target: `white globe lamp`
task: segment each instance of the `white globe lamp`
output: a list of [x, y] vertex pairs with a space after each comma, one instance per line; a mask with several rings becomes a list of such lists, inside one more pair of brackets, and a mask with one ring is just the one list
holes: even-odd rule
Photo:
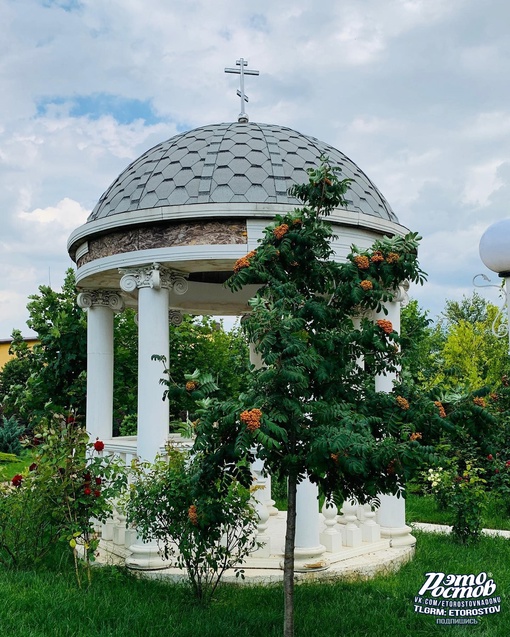
[[[485, 266], [496, 273], [505, 280], [505, 290], [508, 318], [508, 323], [510, 326], [510, 306], [509, 302], [510, 278], [510, 219], [506, 219], [497, 222], [490, 226], [484, 233], [481, 238], [479, 246], [479, 251], [481, 259]], [[509, 341], [509, 351], [510, 349], [510, 339]]]

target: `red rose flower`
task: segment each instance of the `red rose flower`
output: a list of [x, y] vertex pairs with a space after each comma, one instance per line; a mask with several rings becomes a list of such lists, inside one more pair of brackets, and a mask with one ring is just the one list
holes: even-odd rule
[[491, 461], [493, 460], [493, 455], [491, 454], [490, 453], [487, 457], [488, 460]]
[[20, 487], [22, 483], [23, 479], [23, 476], [19, 474], [16, 474], [12, 479], [11, 481], [12, 485], [16, 487]]
[[104, 442], [101, 441], [97, 438], [93, 445], [95, 450], [98, 452], [102, 451], [104, 448], [105, 447]]
[[88, 472], [84, 474], [84, 481], [86, 482], [90, 482], [91, 480], [91, 476], [90, 472]]
[[71, 424], [75, 423], [75, 417], [73, 415], [69, 415], [66, 419], [66, 424]]
[[29, 467], [29, 471], [35, 471], [37, 467], [37, 464], [36, 463], [32, 463]]
[[84, 489], [84, 493], [87, 497], [88, 496], [91, 494], [91, 489], [89, 487], [85, 487]]
[[100, 490], [96, 490], [94, 491], [94, 495], [97, 499], [97, 497], [100, 497], [101, 493], [100, 494]]
[[509, 467], [510, 467], [510, 460], [506, 461], [506, 466]]
[[499, 469], [495, 469], [495, 473], [498, 474], [500, 473], [500, 470]]
[[95, 484], [97, 485], [101, 485], [102, 481], [103, 480], [99, 477], [96, 477], [95, 480]]

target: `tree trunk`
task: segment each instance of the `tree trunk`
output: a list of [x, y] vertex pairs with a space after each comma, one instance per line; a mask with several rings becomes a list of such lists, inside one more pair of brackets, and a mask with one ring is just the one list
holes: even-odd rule
[[290, 475], [288, 481], [287, 513], [284, 560], [284, 572], [283, 576], [284, 590], [284, 637], [294, 637], [294, 556], [295, 542], [296, 520], [296, 504], [297, 482], [295, 475]]

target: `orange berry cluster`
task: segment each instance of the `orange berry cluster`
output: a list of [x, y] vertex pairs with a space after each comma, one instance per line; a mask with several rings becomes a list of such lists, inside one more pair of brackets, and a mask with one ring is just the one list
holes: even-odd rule
[[377, 325], [387, 334], [391, 334], [393, 331], [393, 326], [390, 320], [381, 319], [377, 321]]
[[367, 280], [364, 280], [360, 282], [360, 286], [361, 286], [363, 290], [367, 291], [373, 289], [373, 285], [371, 281]]
[[439, 410], [439, 414], [441, 418], [445, 418], [446, 417], [446, 413], [444, 407], [440, 401], [434, 401], [434, 403], [438, 409]]
[[196, 505], [193, 504], [189, 506], [188, 513], [188, 518], [193, 525], [196, 526], [198, 525], [198, 516], [197, 509]]
[[384, 261], [384, 257], [381, 251], [375, 251], [371, 258], [370, 259], [371, 262], [375, 263], [379, 263], [383, 261]]
[[255, 250], [251, 250], [246, 256], [239, 258], [234, 265], [233, 271], [236, 273], [245, 268], [249, 267], [250, 263], [250, 258], [252, 258], [255, 254]]
[[282, 224], [278, 226], [273, 230], [273, 232], [274, 236], [279, 240], [283, 238], [288, 231], [290, 227], [286, 224]]
[[260, 420], [262, 416], [262, 411], [256, 408], [255, 409], [243, 411], [240, 416], [240, 420], [246, 424], [246, 428], [251, 432], [257, 430], [260, 426]]
[[394, 252], [390, 252], [387, 257], [386, 260], [388, 263], [393, 264], [391, 263], [396, 263], [400, 258], [399, 254], [398, 254]]
[[413, 441], [422, 439], [422, 434], [419, 432], [415, 432], [410, 435], [410, 440]]
[[409, 408], [409, 402], [405, 398], [401, 396], [397, 396], [396, 399], [396, 401], [399, 407], [404, 410], [408, 410]]
[[357, 265], [359, 269], [364, 270], [368, 269], [370, 265], [370, 262], [368, 256], [363, 255], [359, 255], [355, 257], [354, 256], [354, 261], [356, 265]]
[[194, 381], [187, 381], [185, 387], [186, 391], [188, 391], [190, 392], [194, 390], [198, 387], [198, 384]]
[[338, 453], [332, 453], [331, 452], [330, 457], [335, 463], [338, 463], [339, 455]]
[[484, 398], [480, 397], [475, 397], [473, 400], [474, 404], [481, 407], [486, 407], [486, 402]]
[[233, 269], [234, 273], [238, 273], [241, 270], [245, 268], [249, 267], [250, 263], [248, 258], [246, 257], [242, 257], [235, 262]]
[[298, 226], [298, 225], [302, 225], [302, 220], [298, 218], [293, 221], [293, 225]]

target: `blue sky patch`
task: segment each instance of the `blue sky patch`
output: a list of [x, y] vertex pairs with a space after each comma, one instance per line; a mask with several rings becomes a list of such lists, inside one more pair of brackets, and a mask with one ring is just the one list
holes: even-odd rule
[[82, 0], [42, 0], [42, 6], [49, 8], [57, 7], [62, 9], [67, 12], [70, 12], [78, 10], [82, 8], [83, 4]]
[[128, 124], [141, 118], [149, 125], [163, 121], [154, 111], [151, 101], [125, 98], [120, 96], [104, 93], [96, 93], [89, 95], [66, 97], [47, 98], [39, 101], [37, 111], [39, 115], [45, 115], [51, 106], [68, 105], [68, 115], [75, 117], [88, 117], [92, 119], [98, 119], [103, 116], [111, 115], [119, 124]]

